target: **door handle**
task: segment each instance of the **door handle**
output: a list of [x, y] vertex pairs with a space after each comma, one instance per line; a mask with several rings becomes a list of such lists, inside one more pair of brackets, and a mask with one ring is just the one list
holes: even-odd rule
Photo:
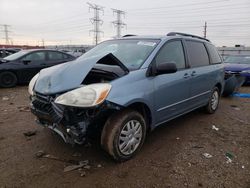
[[191, 74], [191, 76], [195, 76], [196, 75], [196, 71], [193, 71]]
[[183, 77], [185, 78], [185, 79], [190, 77], [188, 73], [185, 73]]

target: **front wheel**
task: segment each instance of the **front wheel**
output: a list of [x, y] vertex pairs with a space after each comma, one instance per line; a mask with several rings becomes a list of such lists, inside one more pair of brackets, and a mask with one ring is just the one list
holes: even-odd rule
[[131, 159], [141, 148], [144, 142], [146, 135], [146, 124], [144, 119], [142, 115], [136, 111], [132, 110], [125, 110], [118, 113], [108, 119], [104, 126], [102, 133], [101, 140], [101, 144], [104, 150], [114, 159], [121, 162]]
[[207, 113], [212, 114], [217, 110], [219, 104], [220, 96], [219, 90], [216, 86], [212, 91], [211, 96], [210, 96], [208, 104], [206, 105], [206, 109], [205, 107]]
[[0, 87], [8, 88], [13, 87], [17, 84], [17, 78], [15, 74], [11, 72], [5, 71], [7, 72], [4, 72], [0, 73]]

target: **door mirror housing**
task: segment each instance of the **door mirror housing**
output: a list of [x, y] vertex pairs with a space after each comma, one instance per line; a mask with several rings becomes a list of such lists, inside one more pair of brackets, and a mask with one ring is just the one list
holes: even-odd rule
[[22, 60], [22, 63], [26, 65], [32, 62], [30, 61], [32, 60]]
[[167, 74], [173, 73], [177, 72], [177, 68], [175, 63], [166, 62], [162, 62], [164, 63], [161, 63], [157, 65], [156, 64], [156, 69], [155, 73], [156, 75]]

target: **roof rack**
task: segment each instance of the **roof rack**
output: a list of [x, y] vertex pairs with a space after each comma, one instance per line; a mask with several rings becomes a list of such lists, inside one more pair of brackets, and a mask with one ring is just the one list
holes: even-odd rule
[[122, 37], [122, 38], [126, 37], [137, 36], [132, 34], [128, 34], [123, 36]]
[[176, 36], [177, 35], [189, 37], [196, 38], [203, 40], [205, 40], [209, 42], [211, 41], [207, 39], [199, 36], [189, 34], [176, 32], [171, 32], [166, 35], [168, 36]]

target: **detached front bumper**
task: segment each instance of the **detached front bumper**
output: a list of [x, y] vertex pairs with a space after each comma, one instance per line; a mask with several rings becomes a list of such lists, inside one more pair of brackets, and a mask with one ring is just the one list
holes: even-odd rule
[[115, 111], [120, 110], [121, 107], [110, 102], [106, 101], [101, 105], [97, 107], [91, 108], [84, 108], [68, 107], [54, 103], [55, 96], [45, 96], [37, 93], [31, 97], [31, 104], [30, 102], [31, 111], [37, 118], [37, 123], [42, 126], [48, 128], [52, 130], [61, 136], [66, 143], [75, 144], [75, 143], [79, 144], [83, 144], [88, 136], [89, 132], [94, 129], [101, 125], [106, 121], [107, 117], [111, 115]]

